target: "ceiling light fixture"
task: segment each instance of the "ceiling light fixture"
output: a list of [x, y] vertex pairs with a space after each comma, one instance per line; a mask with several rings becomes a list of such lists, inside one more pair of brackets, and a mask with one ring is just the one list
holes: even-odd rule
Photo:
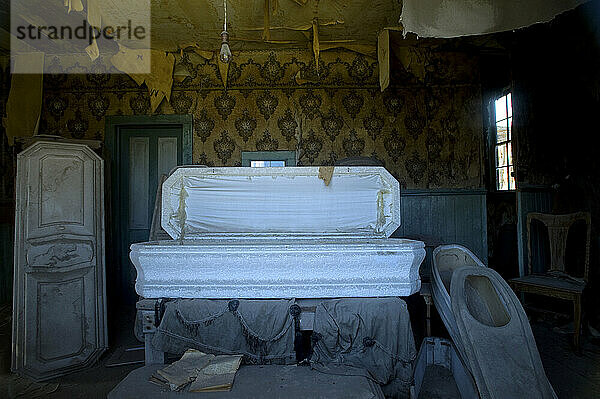
[[222, 41], [221, 46], [219, 57], [220, 61], [224, 63], [229, 63], [232, 58], [232, 54], [229, 45], [228, 41], [229, 39], [229, 35], [227, 31], [227, 7], [226, 0], [224, 0], [224, 25], [223, 30], [221, 33], [221, 37]]

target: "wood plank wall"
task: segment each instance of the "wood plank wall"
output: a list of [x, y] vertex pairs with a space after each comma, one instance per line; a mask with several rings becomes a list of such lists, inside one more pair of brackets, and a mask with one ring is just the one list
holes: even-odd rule
[[427, 256], [421, 268], [421, 274], [425, 281], [429, 277], [431, 268], [431, 253], [436, 246], [444, 244], [460, 244], [470, 249], [487, 265], [488, 252], [487, 237], [487, 224], [486, 190], [403, 190], [401, 194], [401, 226], [392, 236], [418, 239], [426, 243]]

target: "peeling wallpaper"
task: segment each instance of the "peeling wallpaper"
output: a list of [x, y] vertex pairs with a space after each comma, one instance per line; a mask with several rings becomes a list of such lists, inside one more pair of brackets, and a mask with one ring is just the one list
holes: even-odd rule
[[[402, 70], [392, 77], [392, 87], [381, 94], [378, 86], [378, 68], [376, 60], [348, 51], [330, 51], [321, 53], [318, 72], [311, 51], [235, 52], [224, 91], [216, 61], [187, 55], [178, 61], [191, 75], [186, 81], [174, 84], [170, 103], [165, 101], [157, 109], [156, 114], [193, 114], [193, 163], [220, 166], [235, 166], [241, 164], [241, 151], [299, 150], [301, 165], [331, 165], [337, 160], [352, 156], [370, 156], [381, 160], [406, 188], [479, 188], [483, 186], [481, 94], [477, 60], [460, 53], [441, 53], [423, 52], [425, 76], [418, 78]], [[44, 101], [40, 131], [75, 138], [103, 139], [106, 115], [150, 114], [150, 101], [145, 87], [139, 88], [128, 76], [104, 74], [70, 75], [57, 73], [45, 76]]]

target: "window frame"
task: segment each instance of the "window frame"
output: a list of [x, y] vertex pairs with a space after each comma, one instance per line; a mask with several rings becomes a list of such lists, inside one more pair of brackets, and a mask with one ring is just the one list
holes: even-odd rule
[[[516, 172], [517, 166], [515, 160], [516, 142], [514, 132], [515, 119], [514, 110], [514, 94], [512, 88], [509, 87], [492, 95], [489, 102], [489, 118], [488, 151], [489, 157], [488, 161], [490, 174], [489, 178], [490, 186], [493, 192], [504, 193], [511, 193], [517, 190]], [[507, 134], [507, 140], [500, 143], [497, 142], [497, 123], [502, 121], [496, 121], [496, 109], [495, 105], [497, 100], [510, 94], [511, 98], [511, 106], [512, 112], [510, 117], [507, 115], [505, 119], [510, 133], [510, 141]], [[511, 164], [507, 157], [507, 164], [506, 168], [509, 174], [511, 165], [513, 169], [513, 177], [515, 177], [514, 186], [510, 187], [510, 174], [509, 177], [509, 189], [500, 189], [497, 173], [498, 169], [503, 167], [498, 166], [498, 159], [497, 146], [503, 144], [509, 144], [511, 149], [510, 158]], [[512, 123], [509, 124], [509, 118]]]
[[296, 166], [296, 151], [242, 151], [242, 167], [251, 167], [251, 161], [285, 161], [285, 167]]

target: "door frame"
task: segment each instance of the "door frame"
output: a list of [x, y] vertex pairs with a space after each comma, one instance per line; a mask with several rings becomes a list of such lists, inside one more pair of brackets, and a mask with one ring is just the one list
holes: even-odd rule
[[105, 186], [109, 192], [104, 193], [111, 199], [105, 198], [107, 213], [106, 222], [107, 231], [110, 235], [106, 247], [111, 249], [107, 254], [107, 258], [112, 266], [113, 276], [118, 276], [118, 284], [113, 278], [109, 278], [112, 288], [109, 296], [114, 298], [116, 293], [121, 297], [122, 283], [121, 279], [122, 273], [120, 260], [123, 238], [119, 223], [114, 222], [121, 219], [121, 211], [119, 204], [121, 182], [119, 172], [121, 164], [120, 153], [120, 132], [122, 128], [129, 128], [155, 126], [182, 127], [182, 164], [191, 166], [193, 147], [192, 135], [193, 117], [190, 113], [184, 115], [126, 115], [106, 116], [105, 121], [105, 165], [107, 166], [106, 177], [110, 179]]

